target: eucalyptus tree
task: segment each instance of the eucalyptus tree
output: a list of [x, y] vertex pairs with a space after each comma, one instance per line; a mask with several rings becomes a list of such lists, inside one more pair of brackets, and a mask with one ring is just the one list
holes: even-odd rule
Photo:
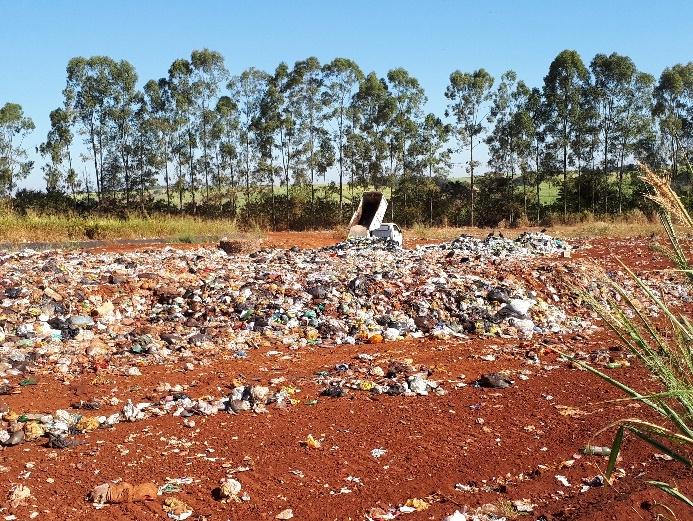
[[33, 165], [33, 161], [29, 160], [23, 142], [25, 138], [35, 127], [31, 118], [24, 115], [21, 105], [9, 102], [0, 108], [0, 195], [11, 196], [16, 187], [17, 180], [27, 177]]
[[683, 156], [688, 162], [688, 153], [685, 145], [693, 145], [693, 92], [693, 61], [686, 64], [677, 64], [664, 70], [654, 91], [655, 101], [653, 112], [658, 119], [660, 129], [669, 142], [669, 150], [671, 170], [673, 175], [678, 174], [680, 162]]
[[302, 159], [301, 163], [309, 174], [310, 184], [311, 216], [315, 225], [315, 177], [318, 170], [318, 159], [317, 155], [320, 139], [324, 133], [325, 109], [325, 100], [322, 95], [323, 83], [322, 68], [317, 58], [311, 57], [296, 62], [288, 78], [286, 95], [288, 104], [293, 107], [298, 132], [301, 142]]
[[228, 72], [224, 64], [224, 59], [220, 52], [205, 49], [192, 51], [190, 60], [191, 72], [191, 85], [193, 110], [195, 114], [196, 123], [200, 133], [199, 141], [202, 146], [202, 154], [201, 161], [204, 172], [205, 182], [205, 199], [209, 200], [210, 147], [208, 134], [213, 116], [213, 108], [220, 86], [224, 84], [228, 77]]
[[225, 170], [225, 166], [222, 152], [222, 148], [225, 136], [225, 121], [218, 109], [221, 98], [220, 96], [214, 109], [209, 134], [209, 141], [212, 146], [211, 158], [212, 168], [212, 183], [215, 188], [218, 199], [220, 212], [223, 210], [225, 194], [228, 183], [230, 179]]
[[175, 123], [176, 141], [174, 147], [178, 160], [179, 175], [176, 183], [179, 196], [179, 203], [182, 211], [183, 205], [183, 195], [185, 188], [185, 174], [183, 168], [184, 163], [188, 170], [192, 206], [194, 211], [196, 210], [196, 190], [195, 151], [197, 145], [194, 115], [195, 95], [192, 84], [192, 65], [187, 59], [176, 59], [169, 68], [168, 75], [168, 82], [174, 107], [173, 114], [173, 119]]
[[114, 71], [118, 66], [117, 62], [110, 57], [102, 56], [94, 56], [89, 58], [79, 57], [72, 58], [67, 65], [67, 79], [66, 86], [63, 92], [65, 109], [74, 113], [76, 122], [80, 124], [79, 133], [85, 136], [85, 142], [89, 146], [94, 164], [94, 169], [96, 182], [97, 196], [100, 200], [102, 196], [105, 158], [108, 153], [110, 124], [109, 115], [110, 105], [114, 95]]
[[534, 145], [537, 132], [529, 105], [531, 90], [527, 89], [523, 94], [520, 104], [509, 123], [514, 140], [514, 149], [521, 178], [522, 185], [523, 207], [524, 215], [528, 216], [528, 179], [531, 169], [531, 162], [534, 155]]
[[358, 176], [363, 184], [379, 187], [386, 184], [388, 172], [385, 163], [389, 156], [389, 148], [388, 143], [392, 127], [391, 123], [396, 111], [396, 103], [389, 90], [385, 80], [378, 78], [375, 72], [371, 72], [365, 77], [353, 99], [353, 107], [357, 111], [359, 138], [353, 139], [355, 151], [359, 155], [357, 162], [359, 170]]
[[175, 124], [172, 117], [173, 113], [172, 109], [173, 102], [167, 80], [162, 78], [157, 81], [151, 79], [144, 85], [143, 94], [148, 116], [148, 127], [158, 145], [154, 151], [157, 165], [164, 170], [164, 180], [167, 206], [170, 207], [172, 203], [171, 196], [171, 179], [169, 169], [169, 164], [172, 160], [171, 151], [174, 142], [172, 138]]
[[[586, 178], [592, 192], [592, 210], [595, 211], [595, 192], [599, 186], [608, 187], [608, 178], [606, 174], [601, 176], [601, 182], [595, 165], [597, 150], [600, 144], [601, 126], [598, 97], [594, 85], [588, 84], [582, 87], [580, 109], [576, 114], [574, 122], [574, 131], [571, 136], [569, 162], [575, 165], [577, 175], [576, 180], [576, 208], [578, 212], [582, 211], [583, 187]], [[585, 177], [583, 171], [591, 164], [591, 176]], [[608, 190], [601, 190], [604, 195], [605, 205], [608, 197]]]
[[44, 170], [51, 175], [46, 176], [47, 191], [57, 191], [61, 183], [65, 184], [74, 198], [79, 185], [79, 181], [72, 163], [71, 145], [74, 137], [71, 127], [73, 123], [73, 115], [70, 111], [63, 108], [52, 110], [49, 116], [51, 127], [46, 137], [46, 141], [39, 146], [39, 152], [51, 162]]
[[322, 67], [325, 80], [325, 89], [323, 94], [327, 111], [326, 119], [334, 123], [336, 127], [333, 134], [338, 156], [339, 180], [339, 197], [340, 219], [342, 218], [343, 208], [343, 189], [345, 169], [344, 167], [346, 138], [354, 129], [355, 114], [351, 102], [365, 76], [359, 67], [353, 60], [346, 58], [336, 58]]
[[391, 169], [393, 184], [397, 176], [397, 171], [401, 168], [401, 182], [406, 225], [407, 194], [408, 190], [407, 171], [408, 163], [414, 162], [416, 149], [415, 144], [423, 116], [423, 107], [427, 100], [424, 90], [416, 78], [410, 75], [408, 71], [401, 67], [389, 71], [387, 75], [389, 90], [393, 99], [395, 108], [391, 122], [390, 143], [391, 156], [395, 159], [394, 165]]
[[544, 79], [544, 94], [548, 111], [547, 129], [553, 141], [554, 146], [562, 151], [563, 193], [563, 205], [564, 217], [567, 216], [567, 200], [568, 184], [567, 179], [570, 143], [577, 129], [583, 91], [585, 87], [589, 82], [589, 72], [583, 63], [579, 54], [573, 50], [565, 50], [560, 52], [550, 65], [548, 74]]
[[[518, 81], [515, 71], [507, 71], [501, 77], [500, 82], [493, 95], [493, 101], [488, 121], [493, 121], [494, 125], [486, 140], [489, 151], [489, 164], [496, 172], [509, 174], [510, 180], [508, 186], [509, 198], [514, 198], [514, 178], [516, 169], [518, 165], [518, 142], [521, 138], [520, 134], [523, 129], [521, 123], [516, 117], [526, 101], [530, 91], [523, 81]], [[510, 215], [511, 223], [514, 217]]]
[[473, 150], [482, 141], [482, 137], [486, 129], [484, 122], [490, 114], [485, 105], [492, 99], [492, 89], [495, 79], [483, 68], [470, 73], [464, 73], [458, 70], [453, 72], [450, 76], [448, 85], [445, 92], [445, 96], [449, 101], [446, 115], [453, 118], [456, 134], [461, 150], [468, 149], [469, 153], [468, 171], [471, 177], [470, 225], [474, 226], [474, 170], [478, 163], [474, 159]]
[[144, 95], [139, 95], [133, 117], [135, 131], [132, 146], [132, 156], [133, 188], [138, 192], [140, 211], [145, 215], [147, 204], [151, 199], [151, 190], [158, 185], [158, 176], [165, 158], [161, 152], [161, 142], [160, 129], [156, 118], [152, 117], [149, 104]]
[[262, 118], [271, 125], [275, 126], [278, 133], [278, 141], [283, 179], [285, 186], [287, 203], [286, 210], [287, 226], [289, 223], [289, 210], [290, 178], [292, 171], [296, 177], [295, 159], [299, 157], [300, 137], [300, 128], [297, 124], [298, 119], [296, 101], [290, 96], [291, 90], [290, 72], [286, 63], [282, 62], [277, 66], [271, 79], [265, 96], [262, 103]]
[[[301, 130], [297, 123], [300, 117], [298, 104], [292, 92], [292, 86], [293, 77], [287, 65], [282, 61], [268, 80], [264, 94], [261, 100], [259, 114], [253, 125], [257, 136], [260, 153], [260, 174], [271, 181], [272, 209], [272, 223], [276, 227], [276, 216], [274, 206], [274, 179], [278, 177], [285, 190], [285, 218], [286, 226], [290, 227], [290, 189], [292, 172], [295, 181], [299, 183], [298, 169], [294, 164], [300, 159], [301, 149]], [[275, 165], [275, 150], [277, 150], [279, 163]]]
[[236, 215], [238, 204], [238, 194], [239, 178], [237, 174], [239, 158], [239, 131], [240, 125], [238, 104], [229, 96], [223, 95], [218, 99], [215, 109], [217, 116], [213, 132], [218, 136], [216, 140], [217, 146], [217, 166], [219, 170], [218, 177], [228, 182], [228, 194], [231, 205], [231, 214]]
[[522, 155], [526, 158], [528, 170], [531, 161], [534, 162], [533, 177], [535, 192], [536, 216], [536, 221], [540, 221], [541, 208], [540, 187], [542, 182], [551, 175], [551, 158], [546, 149], [546, 142], [547, 138], [546, 127], [548, 116], [548, 110], [541, 91], [537, 88], [533, 88], [528, 95], [518, 118], [518, 122], [523, 136], [522, 141], [527, 144], [532, 143], [529, 147], [523, 150]]
[[119, 62], [113, 62], [110, 71], [110, 95], [106, 99], [106, 115], [108, 119], [108, 127], [113, 136], [109, 141], [117, 148], [121, 166], [123, 170], [126, 201], [126, 207], [130, 207], [130, 194], [132, 186], [131, 171], [131, 164], [134, 142], [138, 138], [135, 134], [135, 112], [141, 100], [141, 95], [136, 89], [137, 75], [134, 67], [128, 62], [123, 60]]
[[231, 79], [227, 86], [232, 100], [237, 108], [239, 117], [238, 124], [239, 134], [239, 151], [244, 168], [246, 200], [250, 199], [251, 174], [257, 171], [260, 154], [255, 122], [259, 119], [261, 110], [262, 101], [266, 93], [270, 78], [270, 74], [255, 68], [249, 68]]
[[639, 159], [642, 157], [642, 143], [651, 142], [656, 139], [653, 126], [652, 111], [654, 104], [653, 93], [656, 79], [650, 74], [638, 70], [633, 77], [631, 83], [626, 91], [625, 110], [620, 119], [616, 130], [619, 141], [617, 145], [618, 149], [618, 180], [619, 192], [618, 196], [619, 214], [622, 210], [624, 166], [626, 158], [632, 156]]
[[[636, 66], [629, 57], [613, 53], [611, 55], [597, 54], [593, 59], [590, 65], [594, 85], [592, 90], [599, 114], [599, 128], [601, 133], [603, 149], [603, 171], [604, 181], [608, 182], [609, 170], [617, 164], [618, 149], [612, 142], [618, 142], [617, 131], [622, 128], [621, 121], [628, 109], [627, 103], [631, 101], [628, 93], [636, 73]], [[621, 187], [619, 183], [619, 195], [621, 192]]]
[[419, 168], [422, 174], [428, 176], [429, 208], [429, 224], [433, 225], [433, 205], [434, 196], [439, 189], [439, 183], [447, 177], [452, 168], [452, 150], [449, 146], [449, 142], [452, 131], [451, 125], [444, 123], [441, 118], [432, 113], [428, 113], [420, 124], [420, 128], [417, 134], [417, 140], [415, 144], [419, 151]]
[[[277, 113], [278, 105], [275, 98], [276, 90], [270, 81], [262, 99], [259, 113], [253, 124], [256, 135], [259, 154], [258, 175], [269, 183], [271, 206], [270, 206], [272, 229], [277, 229], [277, 220], [275, 200], [275, 178], [279, 177], [280, 181], [282, 172], [281, 167], [275, 163], [275, 152], [279, 119]], [[287, 228], [288, 224], [289, 201], [287, 188]]]

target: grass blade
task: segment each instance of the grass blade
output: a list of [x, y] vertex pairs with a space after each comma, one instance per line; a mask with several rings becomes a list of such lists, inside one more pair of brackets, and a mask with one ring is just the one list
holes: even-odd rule
[[613, 473], [621, 447], [623, 439], [625, 427], [621, 425], [618, 430], [615, 437], [611, 447], [611, 451], [605, 475], [607, 479], [610, 479]]
[[693, 508], [693, 501], [682, 493], [675, 487], [665, 482], [657, 481], [647, 481], [647, 483], [652, 485], [656, 487], [692, 508]]

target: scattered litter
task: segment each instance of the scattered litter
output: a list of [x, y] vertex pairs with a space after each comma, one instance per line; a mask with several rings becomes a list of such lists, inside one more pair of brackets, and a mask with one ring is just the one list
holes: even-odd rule
[[507, 376], [501, 373], [489, 373], [481, 376], [477, 382], [480, 387], [495, 388], [501, 389], [506, 388], [512, 386], [514, 382]]
[[570, 487], [571, 485], [567, 478], [565, 476], [561, 475], [556, 475], [555, 477], [557, 481], [566, 487]]
[[294, 516], [292, 508], [288, 508], [279, 513], [275, 516], [275, 519], [282, 520], [288, 520], [293, 518]]
[[123, 481], [116, 483], [107, 483], [96, 486], [88, 495], [88, 500], [96, 504], [111, 504], [135, 502], [151, 500], [157, 497], [159, 490], [155, 484], [150, 482], [135, 485]]
[[306, 439], [306, 440], [302, 442], [303, 444], [309, 448], [316, 449], [322, 448], [321, 447], [321, 442], [317, 439], [311, 434], [309, 434]]
[[218, 490], [218, 498], [224, 502], [231, 500], [237, 502], [241, 501], [239, 495], [241, 491], [242, 487], [241, 483], [237, 480], [232, 478], [227, 478], [222, 480], [221, 484]]
[[609, 456], [611, 453], [611, 448], [604, 446], [596, 446], [588, 445], [581, 450], [586, 455]]
[[524, 500], [516, 500], [512, 501], [512, 505], [515, 510], [519, 513], [533, 513], [535, 505], [527, 500], [523, 499]]
[[193, 513], [193, 509], [183, 501], [174, 497], [170, 497], [165, 499], [163, 506], [163, 510], [167, 513], [168, 517], [177, 521], [182, 521], [189, 518]]
[[30, 488], [24, 485], [20, 484], [16, 484], [10, 489], [9, 496], [10, 505], [14, 508], [17, 508], [18, 506], [25, 505], [32, 496]]
[[404, 513], [411, 513], [411, 512], [427, 510], [431, 505], [423, 499], [415, 498], [411, 498], [413, 499], [408, 499], [404, 505], [400, 507], [400, 511]]
[[383, 456], [387, 451], [386, 449], [380, 448], [374, 448], [373, 450], [372, 448], [371, 455], [375, 458], [379, 458]]

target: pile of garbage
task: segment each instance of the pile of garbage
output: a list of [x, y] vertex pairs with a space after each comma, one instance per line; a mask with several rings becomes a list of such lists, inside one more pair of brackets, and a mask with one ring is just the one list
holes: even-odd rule
[[393, 253], [398, 252], [401, 248], [395, 241], [385, 238], [376, 238], [368, 236], [351, 236], [334, 245], [321, 248], [321, 251], [334, 252], [348, 252], [353, 253], [365, 251], [375, 251], [373, 250], [387, 251]]
[[[158, 402], [147, 402], [133, 403], [129, 399], [119, 412], [100, 415], [96, 412], [100, 407], [99, 402], [89, 402], [90, 405], [80, 404], [85, 411], [73, 412], [61, 409], [52, 414], [38, 413], [21, 414], [8, 409], [0, 412], [0, 445], [12, 446], [46, 437], [46, 446], [53, 448], [65, 448], [77, 445], [81, 442], [72, 436], [110, 427], [122, 422], [137, 422], [153, 416], [171, 415], [175, 417], [189, 418], [195, 416], [211, 416], [221, 412], [235, 414], [244, 411], [259, 413], [267, 412], [267, 406], [272, 404], [280, 408], [285, 408], [293, 403], [298, 403], [293, 396], [296, 392], [295, 388], [285, 387], [273, 391], [269, 386], [256, 385], [236, 385], [227, 396], [217, 397], [208, 396], [197, 399], [192, 398], [182, 391], [176, 391], [165, 394]], [[74, 409], [79, 404], [73, 404]]]
[[[311, 403], [314, 399], [298, 399], [300, 389], [285, 384], [285, 379], [280, 377], [270, 382], [269, 386], [236, 382], [228, 395], [219, 397], [207, 396], [196, 399], [189, 397], [184, 386], [161, 383], [156, 390], [165, 394], [158, 402], [146, 402], [134, 403], [130, 400], [117, 412], [99, 415], [97, 411], [103, 407], [118, 405], [119, 400], [113, 397], [102, 404], [99, 400], [83, 401], [72, 404], [76, 412], [60, 409], [52, 414], [38, 413], [19, 413], [6, 408], [0, 410], [0, 445], [11, 446], [45, 437], [47, 446], [53, 448], [66, 448], [78, 445], [80, 441], [72, 436], [110, 427], [122, 422], [134, 422], [165, 415], [184, 418], [187, 426], [194, 426], [193, 416], [211, 416], [222, 412], [236, 414], [251, 411], [256, 414], [268, 412], [267, 407], [271, 406], [284, 409], [302, 402]], [[362, 352], [353, 364], [341, 363], [333, 369], [316, 375], [316, 383], [325, 387], [320, 396], [338, 398], [349, 392], [367, 392], [373, 394], [416, 396], [425, 396], [431, 393], [442, 395], [446, 393], [440, 383], [430, 378], [432, 371], [422, 366], [414, 366], [410, 360], [391, 360], [383, 367], [373, 364], [374, 357]]]
[[390, 360], [387, 364], [379, 365], [373, 363], [374, 357], [366, 353], [360, 353], [354, 363], [339, 363], [330, 371], [323, 371], [317, 374], [317, 384], [326, 386], [321, 395], [332, 397], [340, 397], [351, 391], [366, 391], [376, 394], [386, 394], [391, 396], [402, 395], [411, 396], [416, 395], [425, 396], [431, 393], [444, 396], [445, 391], [439, 382], [430, 378], [432, 371], [424, 366], [414, 366], [411, 360]]
[[[584, 325], [579, 317], [569, 318], [555, 296], [561, 280], [536, 285], [537, 279], [551, 280], [553, 271], [537, 275], [530, 262], [491, 266], [482, 260], [462, 263], [454, 260], [442, 248], [390, 249], [385, 241], [376, 243], [350, 240], [349, 244], [321, 250], [269, 249], [246, 254], [229, 254], [217, 249], [180, 250], [171, 248], [120, 253], [95, 253], [79, 251], [23, 252], [3, 255], [0, 259], [0, 378], [43, 370], [65, 376], [100, 367], [130, 375], [138, 374], [137, 364], [182, 361], [196, 353], [216, 352], [245, 358], [257, 346], [278, 344], [294, 349], [304, 346], [373, 343], [428, 336], [442, 338], [488, 335], [521, 337], [572, 330]], [[477, 241], [477, 250], [488, 241]]]
[[541, 232], [524, 232], [514, 240], [506, 238], [501, 234], [490, 233], [485, 239], [480, 239], [467, 235], [463, 235], [448, 243], [437, 246], [443, 249], [449, 249], [456, 250], [462, 254], [474, 257], [478, 256], [508, 259], [522, 257], [541, 256], [552, 255], [569, 257], [572, 249], [568, 243], [560, 239], [555, 238]]

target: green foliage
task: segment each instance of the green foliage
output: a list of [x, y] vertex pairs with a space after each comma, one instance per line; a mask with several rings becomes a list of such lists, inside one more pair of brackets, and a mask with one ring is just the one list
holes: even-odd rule
[[[632, 434], [689, 468], [693, 466], [690, 455], [693, 444], [693, 324], [685, 311], [680, 313], [674, 310], [653, 291], [650, 286], [622, 263], [623, 270], [627, 273], [650, 304], [654, 305], [666, 322], [667, 328], [664, 332], [653, 322], [645, 308], [636, 297], [619, 284], [605, 276], [601, 279], [613, 292], [605, 304], [587, 293], [585, 298], [629, 350], [647, 369], [661, 387], [657, 389], [642, 388], [638, 389], [629, 386], [584, 362], [576, 361], [576, 363], [624, 392], [629, 398], [649, 407], [659, 419], [657, 423], [638, 418], [628, 418], [618, 422], [618, 429], [611, 448], [611, 453], [605, 474], [607, 478], [611, 478], [626, 433]], [[650, 196], [660, 209], [665, 231], [672, 247], [666, 253], [688, 276], [689, 283], [693, 284], [689, 265], [672, 223], [672, 216], [689, 229], [693, 228], [693, 222], [678, 198], [668, 185], [650, 171], [646, 171], [645, 178], [653, 192]], [[650, 483], [692, 508], [693, 502], [672, 485], [660, 482]]]
[[24, 115], [21, 105], [14, 103], [7, 103], [0, 108], [0, 197], [11, 195], [15, 189], [17, 181], [27, 177], [34, 163], [28, 160], [26, 152], [22, 146], [23, 139], [29, 132], [35, 128], [33, 121], [28, 117]]
[[[313, 228], [322, 222], [318, 199], [337, 198], [340, 223], [349, 217], [348, 201], [367, 186], [391, 192], [391, 218], [405, 224], [446, 221], [491, 224], [541, 221], [561, 210], [566, 223], [573, 215], [626, 213], [636, 207], [649, 211], [640, 185], [632, 179], [632, 164], [640, 160], [659, 170], [671, 168], [673, 182], [689, 207], [693, 202], [693, 173], [688, 158], [693, 145], [693, 63], [672, 65], [658, 79], [639, 70], [628, 56], [597, 54], [586, 67], [576, 50], [562, 50], [550, 65], [541, 88], [527, 86], [513, 70], [503, 73], [498, 84], [484, 68], [471, 72], [453, 71], [444, 94], [448, 104], [445, 114], [424, 114], [427, 96], [417, 79], [403, 67], [393, 68], [383, 77], [377, 72], [364, 73], [355, 61], [341, 56], [323, 65], [314, 57], [278, 65], [272, 73], [251, 67], [230, 77], [220, 52], [202, 48], [172, 62], [163, 78], [146, 80], [141, 87], [133, 64], [106, 56], [76, 57], [68, 62], [62, 104], [50, 113], [51, 127], [38, 151], [45, 162], [41, 165], [47, 192], [69, 194], [77, 207], [84, 198], [103, 210], [188, 212], [200, 215], [240, 215], [246, 202], [284, 193], [283, 217], [273, 214], [272, 223], [296, 222], [290, 201], [306, 189], [309, 218], [297, 220]], [[19, 181], [33, 169], [22, 140], [34, 127], [18, 105], [9, 103], [0, 110], [0, 197], [13, 194]], [[458, 174], [455, 163], [463, 165], [470, 184], [453, 204], [446, 197], [460, 188], [447, 178]], [[477, 147], [483, 142], [488, 148], [490, 173], [480, 174]], [[436, 207], [443, 203], [452, 213], [441, 216]], [[331, 172], [337, 180], [334, 188], [325, 186]]]
[[449, 84], [445, 92], [445, 97], [450, 101], [445, 115], [452, 116], [460, 149], [469, 149], [469, 160], [467, 164], [467, 170], [470, 174], [470, 184], [471, 192], [469, 216], [471, 225], [474, 226], [474, 198], [475, 194], [474, 179], [474, 171], [479, 162], [474, 160], [473, 152], [477, 144], [481, 141], [479, 137], [485, 132], [484, 121], [490, 114], [483, 114], [485, 104], [491, 100], [494, 78], [483, 68], [470, 73], [455, 71], [450, 75]]

